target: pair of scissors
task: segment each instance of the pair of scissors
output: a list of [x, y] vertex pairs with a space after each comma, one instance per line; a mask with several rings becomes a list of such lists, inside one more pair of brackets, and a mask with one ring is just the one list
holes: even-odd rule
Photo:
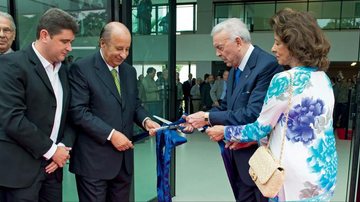
[[172, 124], [174, 123], [168, 120], [163, 118], [156, 115], [153, 115], [154, 118], [160, 121], [165, 124], [166, 124], [165, 126], [161, 126], [161, 127], [156, 129], [156, 131], [165, 130], [165, 129], [174, 130], [178, 130], [179, 128], [180, 132], [184, 127], [181, 126], [177, 124]]

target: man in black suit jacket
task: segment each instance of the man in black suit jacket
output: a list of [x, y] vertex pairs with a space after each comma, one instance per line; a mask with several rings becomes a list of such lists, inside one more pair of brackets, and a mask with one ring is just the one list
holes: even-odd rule
[[[216, 55], [222, 59], [228, 67], [232, 67], [229, 73], [226, 95], [220, 106], [212, 108], [211, 112], [199, 112], [188, 116], [187, 120], [193, 127], [198, 128], [208, 125], [241, 125], [254, 122], [259, 115], [269, 85], [273, 75], [283, 70], [278, 64], [276, 58], [258, 47], [251, 44], [250, 34], [245, 25], [240, 19], [233, 18], [224, 21], [215, 26], [212, 31], [213, 40], [213, 44], [216, 50]], [[235, 193], [236, 201], [268, 201], [262, 195], [252, 180], [248, 172], [249, 168], [248, 160], [258, 147], [256, 142], [248, 143], [235, 143], [226, 145], [232, 149], [233, 163], [233, 168], [236, 174], [235, 180], [237, 188]], [[236, 79], [236, 69], [242, 72]]]
[[192, 75], [193, 74], [189, 73], [188, 78], [189, 79], [182, 84], [183, 93], [185, 104], [185, 109], [184, 111], [189, 114], [190, 113], [193, 111], [193, 108], [191, 100], [191, 96], [190, 92], [192, 87], [193, 86], [195, 85], [195, 81], [192, 80]]
[[71, 49], [71, 43], [74, 39], [78, 28], [76, 21], [67, 13], [59, 9], [49, 9], [41, 18], [37, 28], [37, 40], [25, 49], [14, 53], [1, 56], [0, 61], [1, 65], [0, 74], [0, 188], [5, 195], [7, 201], [30, 201], [34, 202], [41, 201], [62, 201], [62, 168], [69, 157], [69, 151], [74, 141], [74, 134], [68, 124], [66, 124], [68, 106], [70, 101], [70, 88], [68, 83], [67, 70], [61, 63]]
[[[78, 132], [77, 140], [72, 151], [72, 157], [70, 161], [70, 171], [76, 174], [76, 179], [80, 202], [105, 201], [128, 201], [129, 197], [133, 170], [133, 145], [131, 141], [133, 134], [133, 121], [148, 130], [160, 127], [157, 123], [151, 120], [142, 106], [138, 96], [136, 73], [135, 68], [124, 62], [129, 52], [131, 41], [130, 31], [122, 24], [118, 22], [111, 22], [102, 29], [100, 36], [100, 50], [91, 55], [76, 62], [70, 67], [70, 80], [72, 96], [71, 105], [71, 116]], [[155, 134], [153, 130], [151, 135]]]

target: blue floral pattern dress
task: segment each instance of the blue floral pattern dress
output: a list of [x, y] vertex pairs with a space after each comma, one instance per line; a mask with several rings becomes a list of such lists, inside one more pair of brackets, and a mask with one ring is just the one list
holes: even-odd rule
[[[242, 142], [259, 141], [271, 133], [270, 148], [276, 158], [279, 159], [284, 128], [286, 120], [285, 113], [289, 110], [287, 129], [282, 160], [282, 164], [285, 170], [286, 175], [283, 188], [277, 196], [271, 201], [329, 201], [333, 194], [336, 185], [337, 165], [337, 156], [332, 124], [333, 120], [332, 117], [334, 105], [334, 98], [332, 86], [330, 80], [324, 72], [311, 67], [295, 67], [290, 70], [276, 74], [271, 81], [260, 115], [256, 122], [250, 124], [238, 126], [225, 126], [224, 136], [227, 141], [238, 141]], [[292, 94], [290, 108], [288, 102], [289, 96], [290, 74], [292, 79]]]

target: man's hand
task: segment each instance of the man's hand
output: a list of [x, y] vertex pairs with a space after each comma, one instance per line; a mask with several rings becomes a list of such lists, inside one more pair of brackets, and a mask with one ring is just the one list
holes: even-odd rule
[[45, 167], [45, 169], [46, 173], [50, 174], [54, 172], [57, 168], [59, 168], [58, 164], [54, 161], [53, 160], [50, 164]]
[[224, 136], [224, 126], [220, 125], [216, 125], [216, 126], [211, 127], [206, 130], [207, 135], [211, 138], [209, 139], [215, 142], [219, 142], [217, 141], [223, 140]]
[[134, 148], [133, 144], [132, 143], [125, 135], [120, 132], [115, 130], [110, 140], [114, 147], [119, 151], [125, 151], [125, 150]]
[[186, 118], [186, 122], [192, 125], [192, 127], [197, 128], [201, 128], [206, 125], [208, 125], [208, 121], [205, 119], [208, 119], [208, 113], [206, 112], [200, 111], [193, 114], [187, 116]]
[[[184, 127], [181, 131], [188, 133], [192, 133], [194, 129], [194, 127], [192, 127], [192, 125], [188, 123], [181, 123], [180, 126], [183, 127]], [[183, 114], [182, 118], [186, 119], [186, 116], [184, 115]]]
[[70, 157], [69, 151], [72, 149], [69, 147], [61, 146], [57, 146], [56, 152], [55, 153], [52, 157], [52, 159], [59, 167], [63, 167], [66, 163], [66, 162]]
[[145, 129], [148, 131], [149, 131], [150, 136], [154, 136], [156, 133], [156, 129], [160, 127], [160, 125], [156, 122], [150, 119], [147, 119], [144, 124], [145, 125]]
[[253, 145], [259, 144], [255, 141], [253, 142], [248, 142], [244, 143], [240, 142], [227, 142], [225, 146], [225, 148], [227, 148], [231, 150], [235, 150], [247, 148]]

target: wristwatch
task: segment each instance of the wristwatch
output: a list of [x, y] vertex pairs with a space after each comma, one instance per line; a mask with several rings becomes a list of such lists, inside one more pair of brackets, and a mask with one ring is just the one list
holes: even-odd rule
[[209, 122], [209, 112], [206, 112], [205, 115], [204, 121]]

